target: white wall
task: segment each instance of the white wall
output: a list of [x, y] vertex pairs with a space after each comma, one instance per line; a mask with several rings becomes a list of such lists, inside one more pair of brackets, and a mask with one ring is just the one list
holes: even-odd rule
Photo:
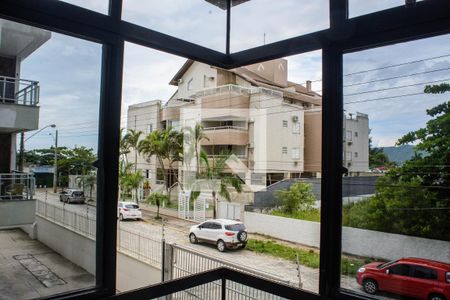
[[[343, 227], [342, 249], [344, 253], [361, 256], [383, 258], [389, 260], [410, 256], [431, 259], [449, 263], [450, 261], [450, 242], [434, 240], [403, 235], [387, 233], [347, 227]], [[245, 212], [244, 217], [244, 222], [247, 227], [249, 232], [262, 234], [312, 247], [320, 248], [320, 223], [261, 214], [249, 212]]]
[[32, 224], [35, 220], [36, 200], [7, 200], [5, 201], [0, 201], [0, 227], [5, 226], [12, 226], [19, 225]]
[[[211, 88], [216, 86], [217, 78], [217, 69], [210, 66], [206, 64], [198, 62], [194, 62], [192, 65], [185, 73], [182, 77], [182, 82], [178, 86], [178, 98], [188, 98], [195, 93], [206, 88]], [[188, 83], [192, 78], [192, 81], [190, 86], [191, 90], [188, 90]]]

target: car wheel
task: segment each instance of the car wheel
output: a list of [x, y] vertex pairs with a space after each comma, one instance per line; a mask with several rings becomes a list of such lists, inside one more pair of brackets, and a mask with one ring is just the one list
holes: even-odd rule
[[190, 243], [195, 244], [199, 243], [198, 242], [197, 238], [194, 233], [192, 233], [189, 235], [189, 239]]
[[217, 243], [217, 247], [218, 251], [223, 252], [227, 251], [226, 250], [226, 245], [224, 241], [223, 240], [219, 240]]
[[246, 247], [247, 243], [248, 242], [244, 242], [240, 247], [242, 249], [244, 249]]
[[248, 236], [247, 233], [248, 232], [243, 231], [239, 231], [237, 235], [237, 238], [239, 242], [244, 242], [246, 241]]
[[376, 281], [372, 279], [365, 279], [363, 282], [363, 288], [366, 293], [372, 294], [376, 294], [378, 290], [378, 286]]
[[432, 294], [428, 296], [428, 300], [446, 300], [446, 297], [440, 294]]
[[122, 214], [120, 214], [119, 217], [119, 221], [123, 221], [124, 219]]

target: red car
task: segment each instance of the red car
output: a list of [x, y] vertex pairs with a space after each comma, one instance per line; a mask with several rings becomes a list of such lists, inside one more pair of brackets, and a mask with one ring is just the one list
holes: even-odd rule
[[450, 300], [450, 264], [426, 259], [414, 258], [403, 258], [398, 260], [386, 263], [374, 262], [366, 265], [360, 268], [357, 273], [357, 282], [363, 287], [364, 291], [370, 294], [374, 294], [378, 291], [384, 291], [420, 299], [431, 300]]

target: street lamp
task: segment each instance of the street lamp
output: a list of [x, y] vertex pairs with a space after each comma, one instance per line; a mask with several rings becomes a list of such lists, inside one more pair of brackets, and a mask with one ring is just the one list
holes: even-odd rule
[[30, 136], [25, 139], [24, 136], [24, 132], [21, 133], [20, 151], [19, 166], [19, 171], [21, 171], [22, 173], [24, 166], [24, 143], [31, 138], [43, 130], [49, 127], [55, 128], [56, 126], [55, 124], [51, 124], [45, 126]]

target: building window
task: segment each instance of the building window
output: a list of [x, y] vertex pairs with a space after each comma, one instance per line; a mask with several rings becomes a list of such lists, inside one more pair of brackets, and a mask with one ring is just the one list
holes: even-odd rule
[[354, 157], [357, 158], [358, 156], [358, 152], [354, 152]]
[[287, 154], [288, 152], [288, 148], [286, 147], [282, 147], [282, 154]]
[[350, 151], [348, 151], [346, 156], [346, 160], [349, 161], [353, 160], [352, 159], [352, 152]]
[[288, 121], [287, 120], [283, 120], [283, 127], [287, 128], [288, 126]]
[[300, 131], [300, 124], [298, 121], [297, 123], [293, 123], [293, 127], [292, 132], [294, 134], [298, 134], [302, 133]]
[[351, 141], [352, 139], [352, 131], [349, 131], [349, 129], [346, 133], [346, 139], [347, 141]]
[[147, 127], [147, 133], [151, 133], [153, 130], [153, 124], [148, 124]]
[[297, 160], [300, 159], [300, 148], [296, 147], [294, 149], [293, 147], [291, 151], [292, 157], [293, 160]]
[[189, 91], [193, 89], [193, 85], [192, 87], [193, 82], [193, 78], [192, 78], [188, 81], [187, 86], [187, 90]]
[[355, 131], [354, 133], [355, 137], [358, 137], [358, 132]]

